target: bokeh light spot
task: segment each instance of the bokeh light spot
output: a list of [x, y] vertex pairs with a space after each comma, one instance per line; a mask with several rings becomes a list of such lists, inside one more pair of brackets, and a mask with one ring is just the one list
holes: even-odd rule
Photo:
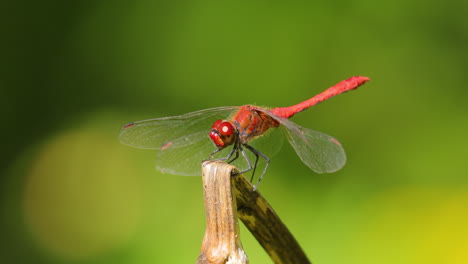
[[110, 138], [102, 133], [94, 131], [76, 131], [61, 134], [52, 139], [41, 148], [32, 164], [25, 186], [24, 197], [24, 217], [33, 235], [40, 245], [52, 254], [62, 257], [75, 259], [95, 255], [119, 246], [129, 240], [135, 232], [141, 218], [143, 207], [143, 193], [144, 184], [138, 180], [138, 175], [134, 175], [125, 165], [126, 154], [116, 138]]

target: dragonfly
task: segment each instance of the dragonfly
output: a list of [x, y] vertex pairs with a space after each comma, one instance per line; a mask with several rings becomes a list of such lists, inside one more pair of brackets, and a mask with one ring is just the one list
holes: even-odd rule
[[[338, 83], [319, 94], [307, 100], [292, 106], [286, 107], [268, 108], [251, 105], [218, 107], [201, 110], [177, 116], [165, 117], [145, 120], [129, 123], [123, 126], [119, 136], [121, 143], [138, 148], [151, 149], [157, 150], [157, 157], [156, 168], [164, 173], [189, 176], [201, 175], [201, 162], [205, 160], [220, 159], [232, 163], [242, 156], [246, 167], [240, 174], [253, 170], [251, 183], [260, 157], [265, 161], [265, 165], [254, 187], [258, 186], [270, 163], [270, 158], [255, 147], [255, 142], [260, 141], [268, 134], [279, 129], [284, 134], [295, 151], [304, 164], [317, 173], [331, 173], [339, 170], [346, 164], [346, 154], [340, 142], [333, 137], [317, 131], [302, 127], [289, 120], [294, 115], [308, 108], [334, 96], [357, 88], [370, 80], [368, 77], [355, 76]], [[223, 150], [225, 154], [220, 158], [213, 158]], [[276, 142], [265, 142], [276, 146]], [[247, 150], [251, 153], [249, 158]]]

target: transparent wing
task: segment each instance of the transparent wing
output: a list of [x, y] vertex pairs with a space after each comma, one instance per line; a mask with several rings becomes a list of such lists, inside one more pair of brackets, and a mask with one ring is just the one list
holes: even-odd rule
[[216, 119], [213, 119], [220, 116], [225, 118], [230, 115], [233, 111], [239, 109], [239, 107], [231, 106], [227, 107], [220, 107], [207, 109], [189, 113], [183, 115], [144, 120], [131, 123], [126, 125], [122, 128], [119, 136], [121, 143], [135, 147], [150, 149], [161, 149], [167, 147], [170, 142], [173, 142], [171, 147], [175, 147], [181, 144], [187, 144], [187, 142], [183, 140], [184, 137], [188, 137], [190, 133], [196, 133], [202, 130], [210, 131], [212, 124]]
[[[282, 146], [284, 141], [285, 136], [283, 130], [275, 127], [272, 127], [264, 134], [248, 142], [248, 144], [259, 152], [270, 158], [270, 161], [274, 161], [271, 159], [278, 153]], [[231, 163], [231, 164], [235, 166], [242, 171], [248, 169], [248, 164], [244, 157], [241, 154], [238, 159]], [[258, 176], [266, 165], [266, 162], [263, 158], [259, 157], [257, 165], [257, 171], [256, 173]], [[245, 154], [252, 164], [254, 165], [256, 158], [255, 154], [244, 147]], [[226, 156], [228, 154], [221, 153], [218, 157]], [[230, 151], [233, 148], [229, 148]]]
[[126, 125], [122, 128], [119, 136], [121, 143], [135, 147], [157, 150], [157, 157], [156, 166], [160, 171], [173, 174], [184, 175], [201, 175], [201, 161], [207, 158], [216, 148], [209, 138], [209, 132], [214, 121], [218, 119], [226, 119], [235, 111], [240, 107], [230, 106], [228, 107], [220, 107], [207, 109], [178, 116], [159, 118], [134, 122]]
[[212, 152], [217, 149], [208, 136], [209, 131], [204, 130], [182, 137], [175, 139], [173, 145], [165, 149], [157, 151], [156, 158], [156, 168], [163, 173], [168, 173], [177, 175], [192, 176], [201, 176], [201, 162], [207, 159]]
[[346, 164], [346, 155], [343, 148], [337, 139], [328, 135], [309, 129], [302, 127], [287, 119], [275, 116], [271, 114], [270, 115], [280, 122], [285, 133], [287, 136], [288, 140], [300, 158], [309, 168], [318, 173], [329, 173], [338, 171]]

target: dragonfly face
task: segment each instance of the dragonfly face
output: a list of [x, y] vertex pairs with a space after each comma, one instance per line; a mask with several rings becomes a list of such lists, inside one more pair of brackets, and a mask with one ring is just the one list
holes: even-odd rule
[[219, 120], [215, 121], [213, 125], [212, 124], [212, 129], [210, 133], [210, 138], [219, 149], [223, 149], [228, 146], [234, 144], [237, 139], [237, 131], [231, 122], [219, 119]]

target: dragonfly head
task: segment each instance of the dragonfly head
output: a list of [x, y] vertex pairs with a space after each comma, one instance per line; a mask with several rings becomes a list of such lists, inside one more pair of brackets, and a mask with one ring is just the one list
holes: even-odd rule
[[210, 134], [210, 138], [219, 149], [222, 149], [234, 143], [237, 137], [237, 132], [235, 128], [231, 122], [219, 119], [219, 120], [215, 121], [212, 127]]

